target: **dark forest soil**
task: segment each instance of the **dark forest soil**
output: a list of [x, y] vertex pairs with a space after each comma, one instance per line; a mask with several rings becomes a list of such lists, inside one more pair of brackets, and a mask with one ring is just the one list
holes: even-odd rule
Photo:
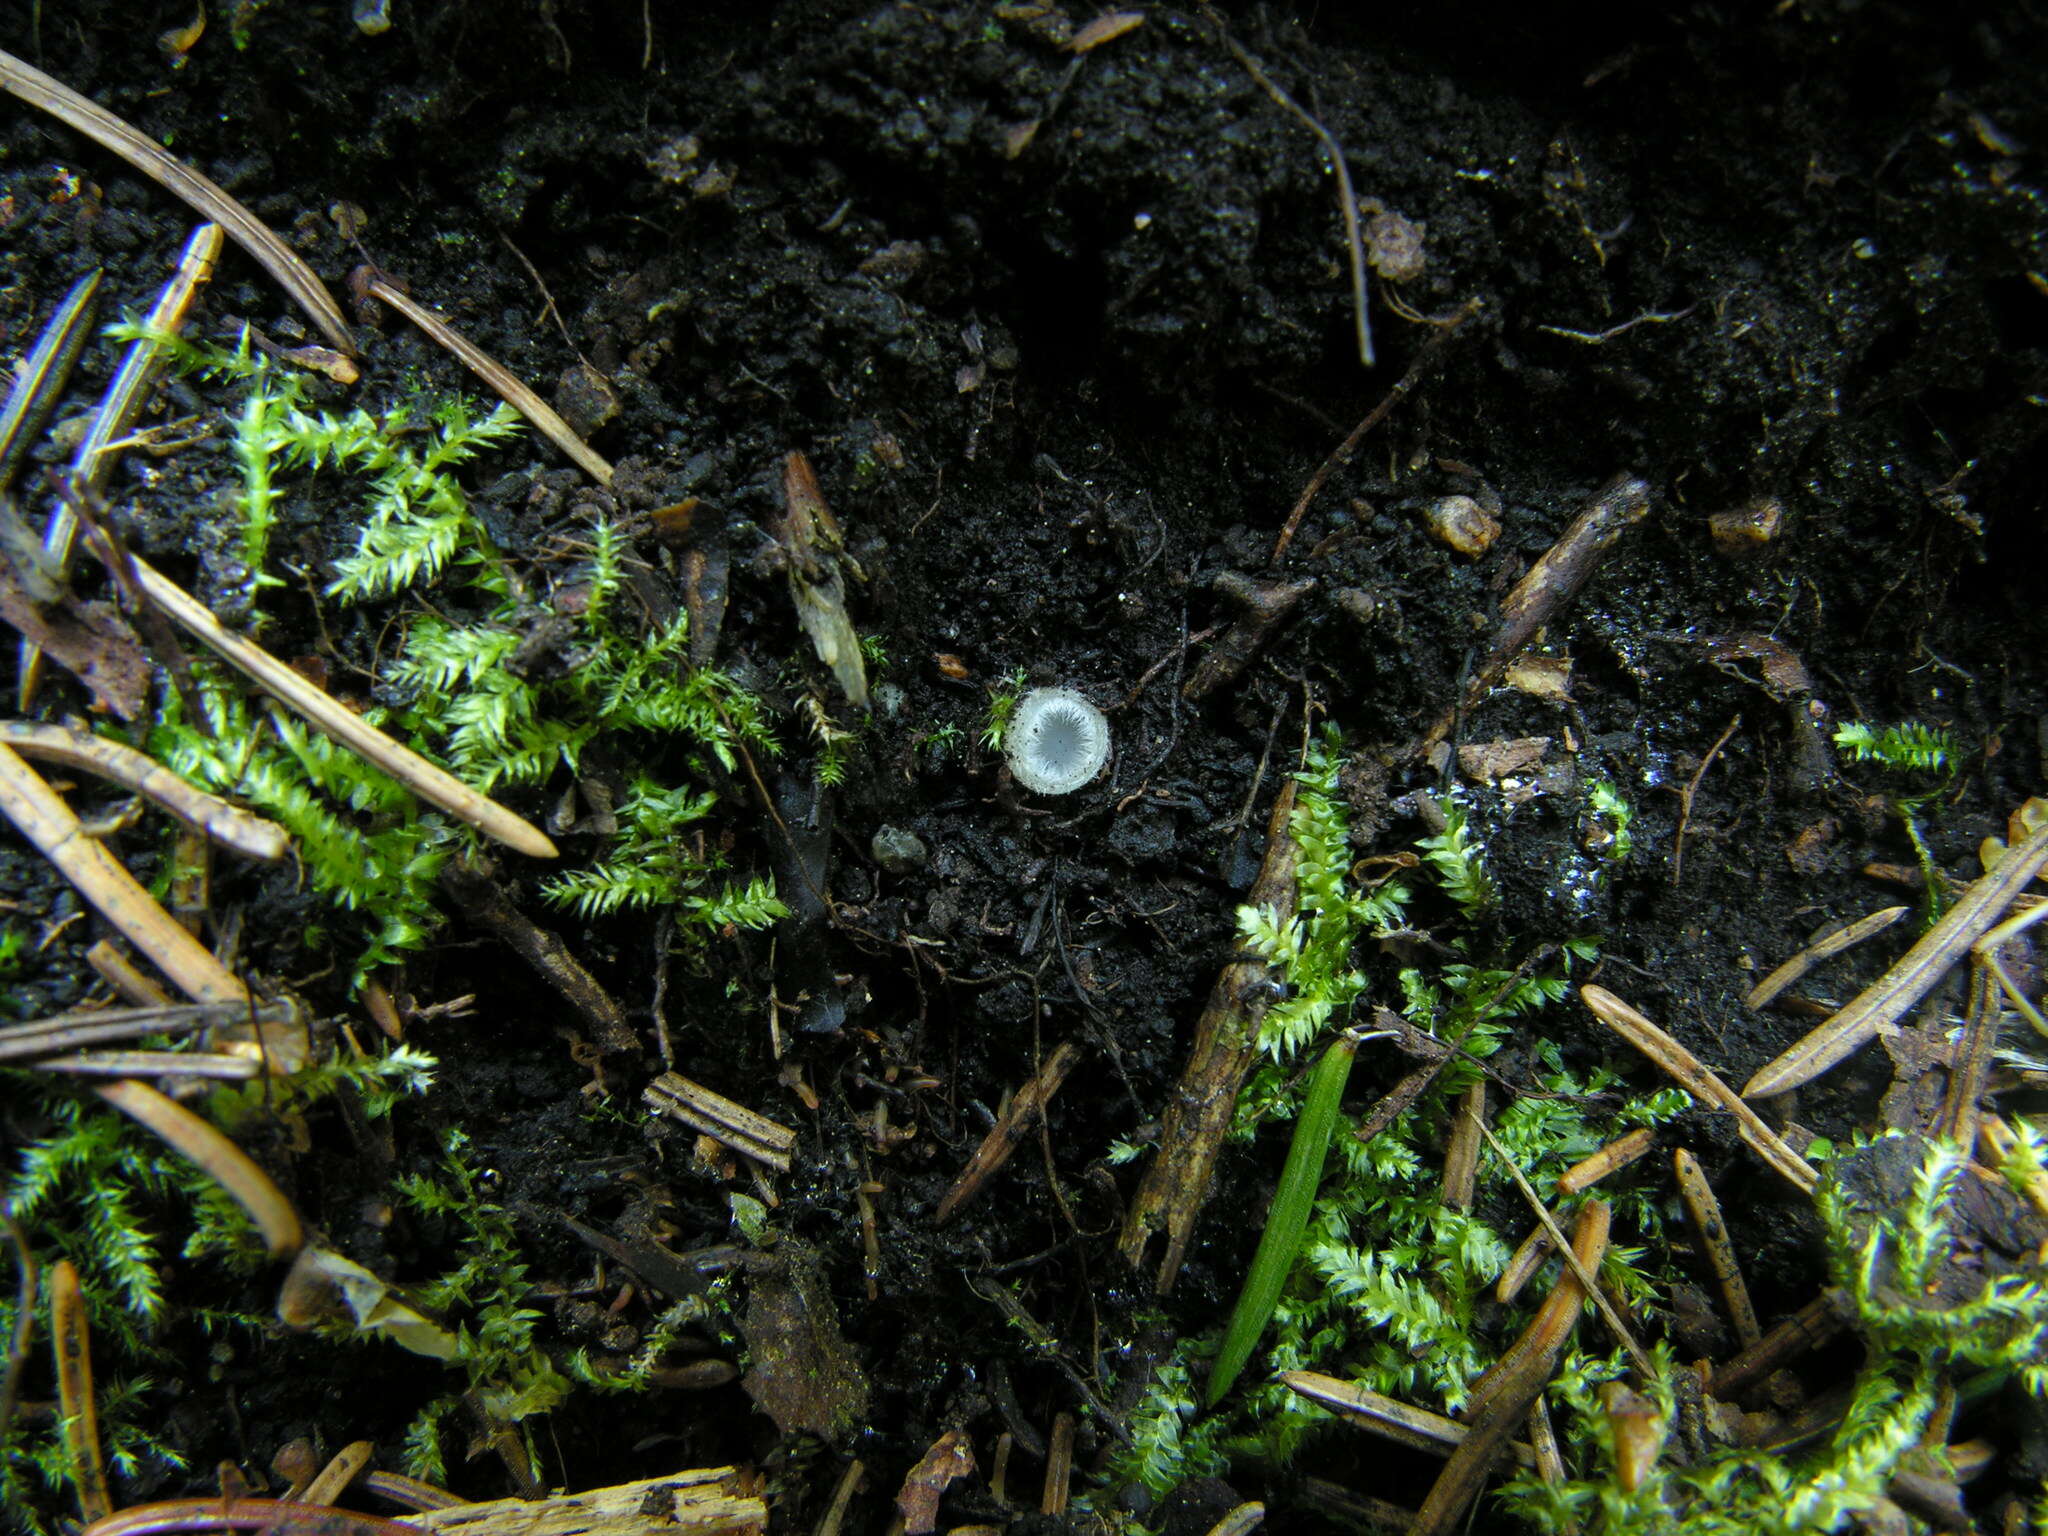
[[[1313, 717], [1332, 719], [1387, 782], [1361, 794], [1361, 852], [1407, 848], [1424, 827], [1389, 800], [1439, 779], [1405, 751], [1455, 698], [1504, 592], [1617, 471], [1644, 476], [1654, 504], [1537, 648], [1575, 661], [1569, 704], [1500, 691], [1459, 723], [1460, 741], [1549, 736], [1552, 770], [1525, 804], [1482, 782], [1469, 791], [1505, 901], [1485, 942], [1509, 965], [1541, 941], [1597, 935], [1604, 980], [1739, 1084], [1811, 1023], [1744, 1008], [1743, 993], [1811, 934], [1905, 897], [1860, 871], [1912, 857], [1871, 773], [1833, 763], [1832, 723], [1919, 719], [1953, 728], [1967, 769], [1930, 825], [1936, 858], [1967, 880], [1979, 842], [2048, 777], [2042, 514], [2048, 311], [2039, 146], [2048, 145], [2041, 25], [2025, 10], [1830, 4], [1616, 11], [1553, 24], [1541, 6], [1446, 22], [1431, 7], [1232, 12], [1235, 34], [1346, 146], [1357, 193], [1422, 232], [1420, 275], [1373, 288], [1378, 367], [1358, 363], [1336, 198], [1323, 154], [1192, 14], [1168, 8], [1076, 62], [1049, 23], [970, 4], [699, 5], [637, 5], [394, 3], [388, 33], [362, 36], [343, 5], [254, 7], [239, 47], [222, 15], [174, 71], [156, 45], [179, 9], [84, 3], [0, 7], [3, 45], [127, 117], [284, 230], [331, 287], [372, 259], [547, 395], [582, 353], [619, 395], [592, 442], [623, 467], [606, 494], [524, 437], [469, 478], [501, 549], [536, 559], [563, 526], [700, 498], [689, 547], [730, 564], [716, 663], [785, 709], [810, 662], [781, 576], [763, 562], [787, 452], [805, 451], [868, 579], [850, 606], [890, 658], [846, 783], [812, 805], [803, 727], [785, 718], [777, 795], [829, 819], [829, 915], [788, 945], [740, 934], [670, 976], [664, 1007], [682, 1071], [801, 1131], [773, 1224], [812, 1249], [871, 1390], [863, 1423], [836, 1444], [872, 1469], [862, 1529], [933, 1440], [1081, 1410], [1072, 1382], [969, 1283], [996, 1271], [1084, 1374], [1142, 1384], [1145, 1288], [1113, 1251], [1133, 1172], [1104, 1155], [1155, 1126], [1260, 856], [1267, 808]], [[595, 1258], [553, 1213], [612, 1231], [658, 1202], [672, 1248], [725, 1241], [728, 1187], [634, 1110], [650, 1065], [609, 1068], [617, 1114], [592, 1109], [553, 1004], [503, 952], [454, 921], [401, 979], [422, 1004], [477, 993], [475, 1015], [416, 1027], [442, 1081], [397, 1119], [396, 1168], [426, 1168], [446, 1127], [466, 1132], [546, 1285], [584, 1285]], [[191, 222], [169, 197], [38, 113], [0, 118], [0, 349], [17, 357], [75, 276], [105, 266], [114, 309], [144, 310]], [[159, 1375], [158, 1422], [200, 1473], [226, 1458], [260, 1468], [292, 1436], [395, 1442], [445, 1376], [413, 1356], [286, 1335], [218, 1344], [173, 1326], [185, 1372]], [[579, 1487], [771, 1455], [777, 1432], [732, 1384], [704, 1394], [574, 1398], [540, 1437], [549, 1481]], [[215, 600], [235, 586], [228, 445], [219, 437], [121, 476], [113, 493], [140, 550]], [[979, 739], [991, 686], [1016, 670], [1108, 709], [1116, 756], [1099, 781], [1058, 801], [1023, 795]], [[334, 1117], [279, 1172], [331, 1244], [402, 1281], [442, 1267], [446, 1233], [379, 1215], [377, 1182]], [[1763, 1312], [1796, 1309], [1821, 1280], [1811, 1228], [1707, 1115], [1681, 1123], [1728, 1199]], [[1167, 1328], [1214, 1328], [1235, 1292], [1280, 1155], [1269, 1139], [1227, 1152]], [[1049, 1121], [963, 1219], [939, 1229], [932, 1211], [1003, 1100], [1062, 1039], [1085, 1050]], [[298, 944], [311, 899], [225, 870], [216, 904], [245, 907], [246, 958], [343, 1013], [346, 975]], [[1240, 677], [1191, 702], [1181, 688], [1235, 610], [1215, 588], [1223, 573], [1315, 584]], [[294, 581], [268, 597], [273, 649], [326, 654], [356, 688], [397, 609], [324, 610]], [[581, 924], [533, 903], [653, 1038], [655, 923]], [[332, 404], [475, 385], [396, 317], [363, 316], [364, 382]], [[1273, 539], [1312, 472], [1439, 334], [1424, 318], [1480, 306], [1315, 501], [1277, 568]], [[203, 335], [309, 336], [261, 270], [232, 250], [201, 311]], [[1830, 1136], [1870, 1124], [1891, 1063], [1873, 1048], [1777, 1109]], [[315, 573], [352, 544], [350, 497], [315, 484], [287, 498], [277, 558]], [[1637, 807], [1631, 863], [1599, 882], [1580, 843], [1584, 783], [1611, 778]], [[740, 871], [774, 873], [786, 852], [747, 784], [733, 779], [715, 823]], [[1452, 493], [1498, 504], [1502, 535], [1475, 559], [1432, 538], [1423, 511]], [[17, 990], [28, 1013], [85, 996], [79, 923]], [[780, 1454], [782, 1529], [808, 1529], [842, 1462]], [[1743, 554], [1717, 549], [1707, 518], [1765, 496], [1783, 504], [1778, 537]], [[1769, 635], [1804, 664], [1808, 687], [1773, 690], [1714, 640]], [[74, 901], [16, 844], [0, 888], [37, 921]], [[787, 1012], [779, 1065], [764, 1021], [772, 979], [831, 990], [848, 1016]], [[1616, 1049], [1575, 1003], [1534, 1026], [1583, 1061]], [[1845, 1000], [1908, 942], [1896, 936], [1836, 963], [1818, 994]], [[648, 606], [674, 610], [679, 554], [641, 532]], [[545, 1342], [603, 1348], [610, 1320], [563, 1301]], [[869, 853], [880, 827], [915, 831], [929, 858], [889, 873]], [[450, 1469], [469, 1496], [509, 1491], [488, 1456]], [[873, 1183], [880, 1263], [865, 1274], [857, 1190]], [[1362, 1104], [1407, 1069], [1366, 1055], [1351, 1093]], [[1699, 786], [1676, 869], [1682, 791], [1739, 716]], [[226, 397], [181, 381], [165, 411], [216, 410]], [[539, 820], [568, 775], [505, 798]], [[104, 344], [81, 367], [80, 406], [113, 366]], [[122, 1489], [135, 1499], [188, 1486], [160, 1476]], [[355, 249], [329, 210], [360, 209]]]

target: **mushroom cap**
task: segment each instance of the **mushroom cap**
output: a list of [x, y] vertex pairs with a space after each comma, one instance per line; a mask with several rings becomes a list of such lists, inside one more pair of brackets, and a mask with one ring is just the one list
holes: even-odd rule
[[1076, 691], [1068, 688], [1041, 688], [1026, 694], [1016, 705], [1005, 740], [1006, 755], [1014, 778], [1032, 793], [1060, 796], [1078, 789], [1094, 779], [1110, 757], [1109, 725], [1102, 712]]

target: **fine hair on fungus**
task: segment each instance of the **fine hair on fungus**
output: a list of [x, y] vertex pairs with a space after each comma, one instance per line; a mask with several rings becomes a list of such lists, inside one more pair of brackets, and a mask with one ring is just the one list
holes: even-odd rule
[[1111, 744], [1108, 724], [1102, 713], [1078, 692], [1067, 688], [1040, 688], [1025, 695], [1018, 703], [1008, 729], [1005, 747], [1010, 769], [1016, 781], [1035, 794], [1060, 795], [1077, 790], [1095, 778], [1109, 758]]

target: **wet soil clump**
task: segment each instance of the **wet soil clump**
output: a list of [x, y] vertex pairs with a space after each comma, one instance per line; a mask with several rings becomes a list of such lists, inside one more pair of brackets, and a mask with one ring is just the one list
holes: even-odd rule
[[[1076, 1414], [1085, 1468], [1174, 1336], [1218, 1327], [1248, 1262], [1281, 1155], [1273, 1134], [1227, 1148], [1186, 1272], [1165, 1299], [1115, 1257], [1134, 1172], [1111, 1149], [1147, 1147], [1260, 861], [1270, 801], [1324, 721], [1342, 727], [1357, 856], [1399, 853], [1431, 830], [1426, 792], [1459, 785], [1500, 892], [1474, 955], [1510, 968], [1540, 944], [1597, 939], [1601, 977], [1738, 1084], [1812, 1022], [1743, 1006], [1749, 987], [1814, 934], [1913, 895], [1864, 871], [1915, 860], [1880, 776], [1837, 759], [1836, 724], [1922, 720], [1951, 731], [1962, 768], [1924, 820], [1935, 863], [1967, 881], [1980, 843], [2048, 779], [2048, 635], [2039, 569], [2048, 349], [2039, 150], [2048, 140], [2038, 22], [2013, 5], [1961, 26], [1911, 7], [1813, 4], [1757, 15], [1620, 11], [1559, 31], [1524, 7], [1451, 29], [1426, 11], [1232, 10], [1231, 35], [1342, 144], [1372, 244], [1373, 368], [1361, 366], [1338, 195], [1318, 140], [1255, 81], [1200, 12], [1166, 8], [1086, 53], [1057, 7], [820, 3], [652, 8], [406, 4], [370, 36], [340, 7], [244, 7], [167, 63], [156, 13], [117, 4], [0, 8], [4, 46], [126, 117], [282, 230], [337, 295], [364, 264], [397, 278], [565, 412], [619, 471], [600, 489], [526, 436], [465, 474], [500, 555], [566, 577], [596, 517], [631, 529], [639, 609], [697, 620], [690, 656], [764, 699], [784, 752], [723, 771], [705, 836], [735, 872], [774, 877], [791, 916], [672, 958], [661, 913], [582, 920], [539, 901], [540, 870], [506, 859], [499, 880], [622, 1004], [640, 1052], [595, 1052], [527, 972], [457, 916], [394, 979], [416, 1005], [476, 999], [408, 1036], [441, 1060], [439, 1084], [380, 1130], [329, 1109], [271, 1159], [327, 1242], [402, 1284], [444, 1269], [460, 1226], [391, 1205], [388, 1178], [434, 1168], [453, 1129], [518, 1235], [546, 1350], [623, 1359], [681, 1290], [717, 1297], [694, 1348], [773, 1376], [776, 1354], [829, 1364], [816, 1379], [570, 1397], [538, 1438], [547, 1480], [579, 1488], [729, 1461], [768, 1469], [783, 1529], [810, 1528], [848, 1453], [870, 1467], [867, 1521], [942, 1433], [1014, 1437], [1011, 1488], [1032, 1487], [1055, 1414]], [[146, 1416], [191, 1466], [264, 1465], [287, 1439], [374, 1440], [388, 1462], [444, 1372], [409, 1355], [261, 1329], [215, 1343], [173, 1311]], [[0, 329], [13, 359], [75, 277], [104, 268], [110, 312], [145, 310], [192, 221], [163, 191], [25, 106], [0, 125]], [[338, 606], [320, 594], [363, 516], [352, 492], [312, 479], [282, 501], [264, 634], [361, 703], [395, 701], [379, 664], [420, 605]], [[226, 431], [122, 469], [109, 496], [135, 547], [237, 620], [250, 618]], [[761, 1259], [668, 1285], [586, 1237], [685, 1254], [737, 1245], [733, 1200], [762, 1195], [744, 1167], [635, 1107], [662, 1054], [691, 1079], [798, 1131]], [[1458, 712], [1438, 754], [1413, 749], [1463, 694], [1513, 586], [1617, 472], [1644, 477], [1652, 504], [1532, 645], [1556, 686], [1495, 689]], [[797, 622], [776, 543], [787, 455], [807, 455], [860, 573], [847, 605], [869, 655], [870, 708], [852, 709]], [[1703, 1111], [1673, 1128], [1710, 1165], [1763, 1311], [1796, 1310], [1823, 1279], [1813, 1224]], [[1077, 689], [1108, 716], [1114, 755], [1100, 779], [1058, 799], [1022, 792], [986, 736], [993, 695], [1044, 685]], [[230, 870], [216, 887], [250, 966], [353, 1018], [345, 965], [300, 941], [334, 917], [290, 879]], [[639, 741], [502, 796], [586, 862], [606, 845], [595, 798], [683, 757]], [[360, 303], [361, 385], [307, 384], [330, 410], [479, 387], [397, 316]], [[1084, 1061], [983, 1196], [942, 1227], [933, 1212], [1007, 1100], [1066, 1041]], [[200, 335], [314, 339], [253, 262], [231, 252], [201, 307]], [[1872, 1124], [1895, 1063], [1872, 1047], [1773, 1112], [1832, 1138]], [[52, 1012], [85, 994], [80, 922], [23, 973], [16, 1008]], [[1533, 1027], [1567, 1054], [1659, 1087], [1573, 1002]], [[0, 897], [54, 925], [72, 901], [19, 843], [0, 862]], [[1634, 810], [1625, 864], [1588, 850], [1587, 796], [1611, 783]], [[1282, 556], [1274, 543], [1318, 465], [1405, 379], [1396, 402], [1319, 487]], [[219, 420], [231, 393], [189, 377], [165, 387], [159, 419]], [[475, 1498], [512, 1489], [483, 1434], [448, 1479]], [[1844, 1002], [1905, 946], [1838, 960], [1814, 997]], [[824, 784], [810, 698], [852, 733], [839, 783]], [[953, 1523], [1001, 1515], [983, 1478], [946, 1495]], [[1367, 1104], [1408, 1068], [1362, 1054], [1351, 1099]], [[117, 357], [90, 347], [64, 417], [97, 395]], [[1233, 1491], [1289, 1508], [1290, 1477], [1250, 1466]], [[1534, 1073], [1535, 1032], [1494, 1060], [1505, 1078]], [[197, 1484], [161, 1469], [123, 1487], [133, 1500]], [[215, 1304], [267, 1316], [268, 1280]], [[137, 835], [122, 850], [148, 879], [157, 845]], [[1391, 1004], [1395, 956], [1367, 961]], [[1446, 543], [1451, 514], [1492, 530]]]

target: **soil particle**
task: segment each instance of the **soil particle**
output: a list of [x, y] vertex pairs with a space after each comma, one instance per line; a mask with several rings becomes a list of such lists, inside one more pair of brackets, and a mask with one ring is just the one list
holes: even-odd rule
[[[1809, 1022], [1744, 1007], [1746, 989], [1813, 931], [1897, 899], [1858, 871], [1913, 855], [1875, 780], [1831, 761], [1832, 722], [1924, 718], [1952, 729], [1965, 764], [1928, 831], [1938, 863], [1967, 879], [1977, 838], [2040, 784], [2048, 648], [2037, 561], [2048, 351], [2033, 163], [2047, 94], [2024, 10], [1994, 5], [1968, 29], [1904, 6], [1800, 5], [1765, 17], [1635, 11], [1569, 29], [1526, 7], [1451, 29], [1426, 12], [1232, 16], [1239, 40], [1332, 130], [1382, 221], [1373, 313], [1383, 364], [1358, 368], [1338, 213], [1322, 152], [1189, 13], [1171, 11], [1077, 59], [988, 7], [839, 1], [657, 13], [575, 0], [534, 8], [406, 7], [373, 39], [336, 7], [258, 7], [213, 27], [174, 72], [124, 7], [0, 5], [0, 38], [238, 192], [330, 283], [370, 258], [567, 409], [620, 471], [603, 494], [527, 438], [476, 465], [477, 512], [508, 561], [547, 571], [598, 511], [635, 531], [635, 597], [656, 620], [687, 608], [711, 662], [767, 698], [788, 750], [762, 781], [718, 774], [720, 856], [775, 881], [792, 914], [774, 936], [722, 936], [711, 969], [656, 986], [652, 918], [554, 922], [648, 1040], [659, 1010], [693, 1078], [802, 1130], [774, 1222], [810, 1250], [803, 1297], [749, 1305], [839, 1320], [832, 1344], [767, 1316], [756, 1369], [795, 1385], [764, 1418], [735, 1385], [677, 1401], [658, 1459], [754, 1460], [796, 1426], [850, 1441], [890, 1487], [946, 1429], [999, 1433], [990, 1368], [1040, 1429], [1147, 1326], [1109, 1245], [1131, 1180], [1104, 1159], [1154, 1126], [1260, 856], [1264, 812], [1318, 718], [1338, 722], [1358, 754], [1345, 782], [1360, 856], [1408, 849], [1424, 826], [1389, 802], [1442, 784], [1402, 753], [1463, 691], [1514, 585], [1610, 476], [1643, 475], [1653, 506], [1531, 648], [1569, 668], [1569, 687], [1476, 699], [1451, 747], [1547, 738], [1573, 771], [1520, 800], [1479, 773], [1464, 793], [1501, 895], [1482, 958], [1511, 965], [1536, 944], [1597, 935], [1609, 983], [1738, 1082]], [[686, 1247], [726, 1238], [729, 1190], [679, 1138], [618, 1123], [511, 962], [454, 930], [404, 976], [422, 1000], [477, 994], [476, 1017], [421, 1026], [444, 1082], [396, 1137], [399, 1168], [431, 1167], [440, 1133], [459, 1124], [499, 1178], [539, 1284], [587, 1286], [593, 1257], [546, 1212], [623, 1222], [628, 1182], [664, 1190], [665, 1236]], [[0, 131], [0, 345], [15, 358], [72, 279], [105, 268], [108, 313], [144, 308], [190, 224], [166, 196], [62, 128], [23, 110]], [[373, 1373], [325, 1342], [251, 1336], [216, 1370], [195, 1328], [166, 1337], [195, 1363], [151, 1398], [152, 1422], [198, 1465], [262, 1462], [289, 1435], [364, 1436], [391, 1452], [438, 1377]], [[806, 453], [866, 584], [845, 584], [848, 620], [886, 658], [843, 785], [825, 792], [795, 699], [827, 685], [771, 561], [787, 454]], [[131, 454], [109, 496], [132, 545], [246, 622], [225, 393], [196, 379], [167, 387], [157, 420], [213, 419], [213, 436], [160, 459]], [[413, 607], [340, 608], [318, 593], [363, 516], [353, 490], [307, 478], [280, 504], [265, 622], [283, 654], [319, 655], [347, 696], [404, 704], [375, 671]], [[1019, 795], [984, 738], [992, 683], [1017, 671], [1103, 705], [1117, 745], [1106, 775], [1054, 803]], [[1717, 1184], [1763, 1311], [1800, 1306], [1821, 1279], [1815, 1223], [1702, 1111], [1676, 1123]], [[410, 1284], [446, 1267], [451, 1236], [409, 1218], [375, 1229], [346, 1125], [319, 1117], [293, 1189], [311, 1217]], [[1165, 1326], [1203, 1331], [1236, 1287], [1277, 1153], [1230, 1151]], [[1033, 1139], [961, 1221], [935, 1232], [929, 1216], [1003, 1101], [1062, 1039], [1088, 1051]], [[44, 1013], [86, 994], [75, 899], [18, 848], [0, 857], [0, 895], [37, 928], [16, 1008]], [[246, 907], [245, 958], [346, 1010], [343, 980], [297, 944], [317, 909], [288, 875], [223, 871], [215, 902]], [[319, 409], [371, 408], [475, 385], [394, 316], [363, 313], [363, 386], [306, 382]], [[562, 1477], [579, 1486], [648, 1474], [635, 1405], [583, 1393], [549, 1420]], [[1467, 300], [1479, 303], [1429, 376], [1330, 478], [1277, 569], [1272, 540], [1310, 474]], [[308, 339], [268, 281], [231, 254], [203, 305], [202, 335]], [[1873, 1048], [1777, 1110], [1831, 1137], [1869, 1123], [1892, 1068]], [[1613, 869], [1585, 849], [1579, 791], [1599, 778], [1633, 805], [1633, 855]], [[1716, 665], [1703, 640], [1764, 635], [1804, 668], [1798, 690]], [[1660, 1087], [1578, 1011], [1543, 1021], [1570, 1060]], [[1830, 961], [1817, 994], [1842, 1002], [1897, 954], [1878, 944]], [[1733, 559], [1709, 515], [1769, 501], [1777, 528]], [[1034, 1343], [962, 1278], [994, 1270], [1055, 1343]], [[1169, 1528], [1204, 1530], [1238, 1493], [1183, 1488]], [[76, 418], [105, 383], [115, 351], [89, 348], [61, 415]], [[482, 1460], [450, 1471], [465, 1494], [504, 1491]], [[510, 798], [537, 816], [561, 800], [566, 777]], [[1456, 500], [1463, 537], [1447, 548], [1426, 515]], [[537, 641], [537, 673], [571, 660]]]

